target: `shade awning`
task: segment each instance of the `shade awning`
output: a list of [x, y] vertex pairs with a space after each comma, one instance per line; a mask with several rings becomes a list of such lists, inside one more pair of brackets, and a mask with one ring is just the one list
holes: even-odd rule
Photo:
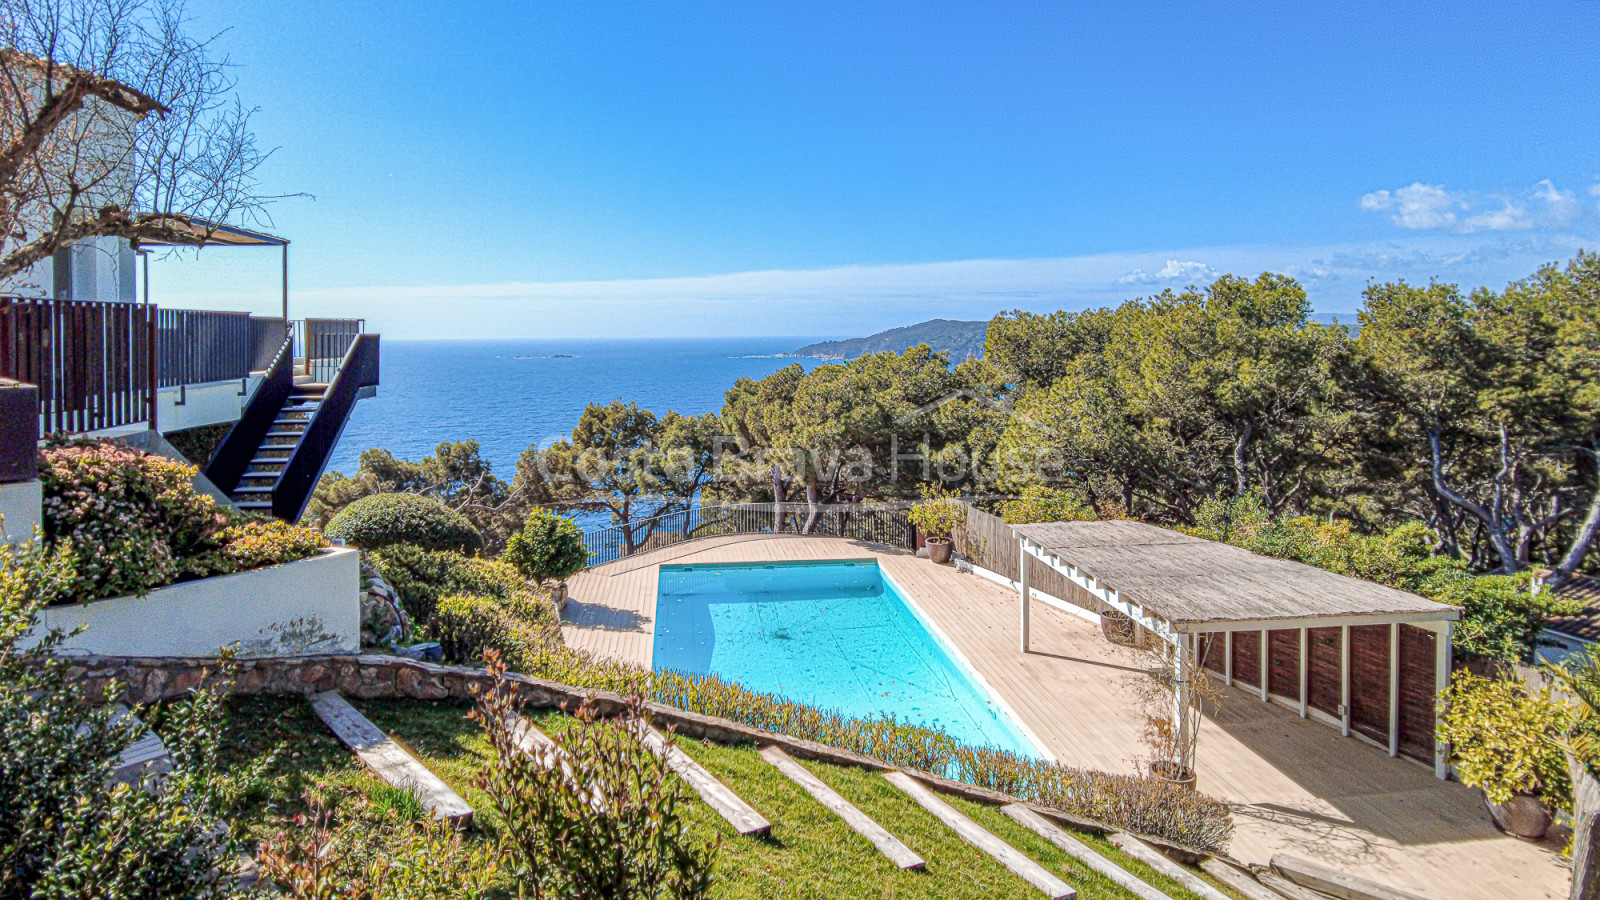
[[140, 239], [139, 246], [162, 247], [250, 246], [283, 247], [289, 244], [289, 240], [266, 233], [202, 219], [197, 217], [176, 214], [144, 220], [140, 224], [153, 225], [168, 233], [169, 237], [157, 239]]
[[1459, 618], [1459, 609], [1415, 594], [1297, 562], [1258, 555], [1241, 548], [1142, 523], [1119, 521], [1061, 522], [1012, 526], [1015, 533], [1061, 564], [1072, 567], [1104, 588], [1116, 591], [1118, 598], [1168, 622], [1178, 631], [1200, 631], [1258, 627], [1305, 627], [1307, 623], [1325, 619], [1331, 624], [1371, 621], [1451, 621]]

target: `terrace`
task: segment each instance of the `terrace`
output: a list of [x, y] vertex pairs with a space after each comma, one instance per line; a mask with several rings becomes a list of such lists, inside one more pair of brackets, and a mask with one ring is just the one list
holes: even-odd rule
[[[1388, 754], [1380, 745], [1339, 735], [1282, 703], [1262, 703], [1255, 689], [1225, 688], [1223, 702], [1204, 718], [1199, 736], [1198, 789], [1235, 804], [1238, 830], [1230, 851], [1241, 860], [1265, 864], [1275, 852], [1295, 852], [1429, 897], [1565, 897], [1568, 876], [1555, 846], [1523, 844], [1496, 831], [1475, 790], [1435, 778], [1430, 766]], [[663, 565], [871, 559], [900, 586], [921, 613], [1051, 756], [1068, 765], [1118, 772], [1134, 770], [1142, 722], [1121, 683], [1137, 670], [1133, 654], [1104, 640], [1092, 613], [1066, 602], [1034, 602], [1027, 653], [1017, 650], [1018, 594], [1014, 588], [918, 558], [906, 549], [849, 538], [759, 534], [715, 536], [650, 550], [596, 566], [571, 580], [564, 632], [570, 646], [648, 667], [652, 663], [658, 578]]]

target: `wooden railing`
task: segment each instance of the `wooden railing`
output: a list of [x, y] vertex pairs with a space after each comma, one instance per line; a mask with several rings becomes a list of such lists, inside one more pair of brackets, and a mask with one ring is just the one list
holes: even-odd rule
[[[968, 505], [965, 523], [955, 533], [955, 549], [974, 565], [1000, 575], [1014, 582], [1020, 581], [1021, 563], [1020, 544], [1011, 526], [998, 517]], [[1099, 602], [1057, 571], [1031, 555], [1028, 559], [1029, 588], [1092, 611], [1099, 611]]]
[[222, 492], [231, 494], [236, 488], [293, 388], [293, 368], [292, 345], [285, 332], [280, 338], [278, 351], [266, 369], [266, 377], [254, 392], [235, 423], [205, 468], [204, 474]]
[[304, 367], [299, 374], [310, 375], [314, 382], [328, 383], [339, 369], [349, 349], [363, 332], [365, 325], [363, 319], [308, 319], [294, 321], [295, 356], [304, 359]]
[[[773, 502], [698, 506], [585, 533], [584, 544], [589, 553], [589, 566], [600, 565], [637, 553], [700, 538], [724, 535], [748, 534], [801, 533], [812, 512], [805, 503], [785, 503], [781, 515]], [[909, 549], [914, 548], [914, 530], [907, 517], [907, 507], [896, 504], [840, 504], [822, 506], [806, 535], [846, 537]]]
[[298, 520], [363, 389], [376, 386], [379, 382], [380, 337], [374, 334], [357, 334], [344, 357], [335, 368], [322, 399], [290, 456], [272, 491], [272, 515], [291, 523]]
[[37, 386], [41, 432], [85, 432], [150, 421], [157, 388], [157, 310], [152, 307], [127, 304], [0, 297], [0, 375]]

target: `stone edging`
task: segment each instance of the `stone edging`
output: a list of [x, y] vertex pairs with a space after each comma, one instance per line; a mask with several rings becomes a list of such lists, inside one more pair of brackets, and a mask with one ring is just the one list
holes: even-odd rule
[[[486, 669], [434, 664], [378, 654], [236, 660], [229, 692], [238, 695], [307, 695], [332, 689], [358, 699], [472, 700], [476, 689], [492, 683]], [[645, 705], [654, 720], [684, 737], [729, 745], [748, 744], [780, 746], [792, 756], [831, 764], [883, 771], [903, 770], [942, 792], [992, 806], [1021, 803], [1076, 830], [1096, 834], [1115, 832], [1110, 826], [999, 792], [913, 769], [905, 769], [867, 755], [649, 701]], [[145, 657], [66, 657], [71, 677], [82, 682], [94, 697], [114, 683], [122, 686], [122, 700], [131, 705], [178, 699], [203, 686], [220, 683], [217, 659]], [[506, 673], [520, 703], [536, 708], [560, 708], [588, 701], [600, 716], [620, 714], [628, 701], [611, 691], [581, 688], [517, 673]], [[1137, 836], [1193, 866], [1211, 854], [1150, 836]]]

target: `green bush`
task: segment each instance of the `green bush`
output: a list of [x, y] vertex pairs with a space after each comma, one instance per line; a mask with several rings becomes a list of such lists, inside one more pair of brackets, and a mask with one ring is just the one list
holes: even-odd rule
[[407, 493], [383, 493], [363, 497], [353, 502], [330, 520], [324, 532], [331, 538], [342, 540], [367, 550], [374, 550], [397, 544], [410, 544], [432, 550], [454, 550], [465, 553], [474, 552], [483, 546], [483, 537], [465, 517], [432, 498]]
[[561, 581], [583, 569], [588, 563], [589, 553], [584, 547], [582, 532], [572, 520], [541, 508], [528, 517], [520, 531], [512, 535], [501, 558], [515, 566], [526, 577], [536, 582], [547, 580]]
[[190, 574], [209, 574], [203, 564], [197, 573], [185, 565], [187, 559], [200, 559], [216, 547], [216, 539], [230, 521], [226, 512], [191, 486], [196, 468], [105, 440], [75, 440], [51, 444], [40, 452], [43, 525], [47, 541], [72, 544], [79, 552], [78, 586], [71, 595], [80, 600], [125, 594], [141, 594]]
[[515, 597], [530, 590], [526, 580], [510, 563], [468, 556], [452, 551], [430, 550], [408, 544], [396, 544], [370, 554], [370, 560], [387, 582], [394, 587], [406, 612], [418, 623], [425, 625], [431, 620], [440, 597], [449, 594], [469, 594], [490, 597], [507, 604]]
[[1008, 524], [1023, 524], [1064, 521], [1092, 521], [1099, 518], [1091, 505], [1076, 492], [1063, 489], [1043, 486], [1030, 486], [1025, 488], [1021, 496], [1004, 501], [999, 506], [999, 517]]
[[1537, 794], [1551, 807], [1569, 810], [1572, 802], [1571, 786], [1562, 744], [1575, 720], [1574, 708], [1552, 700], [1547, 690], [1531, 695], [1521, 683], [1481, 678], [1465, 672], [1456, 673], [1449, 688], [1441, 693], [1439, 739], [1451, 744], [1452, 763], [1463, 785], [1481, 788], [1492, 803], [1508, 803], [1515, 794]]
[[956, 492], [946, 490], [934, 485], [924, 487], [924, 500], [910, 507], [908, 517], [921, 533], [928, 538], [949, 539], [966, 520], [966, 510]]
[[570, 652], [564, 647], [554, 607], [542, 598], [529, 592], [522, 592], [506, 600], [467, 594], [446, 595], [439, 600], [427, 631], [440, 643], [446, 660], [458, 664], [483, 662], [491, 649], [514, 671], [527, 671], [542, 667], [548, 655]]
[[0, 742], [0, 898], [203, 898], [233, 896], [233, 885], [217, 873], [231, 867], [240, 846], [226, 824], [233, 814], [234, 789], [258, 781], [264, 762], [237, 772], [230, 788], [218, 762], [217, 736], [222, 726], [221, 692], [207, 689], [162, 711], [161, 736], [173, 757], [175, 769], [164, 775], [160, 792], [110, 783], [114, 761], [140, 735], [132, 718], [113, 719], [115, 687], [94, 693], [69, 671], [70, 662], [52, 656], [62, 637], [55, 633], [30, 650], [19, 650], [18, 643], [37, 624], [37, 609], [73, 580], [73, 555], [64, 545], [49, 550], [28, 546], [15, 556], [0, 551], [0, 716], [6, 738]]

